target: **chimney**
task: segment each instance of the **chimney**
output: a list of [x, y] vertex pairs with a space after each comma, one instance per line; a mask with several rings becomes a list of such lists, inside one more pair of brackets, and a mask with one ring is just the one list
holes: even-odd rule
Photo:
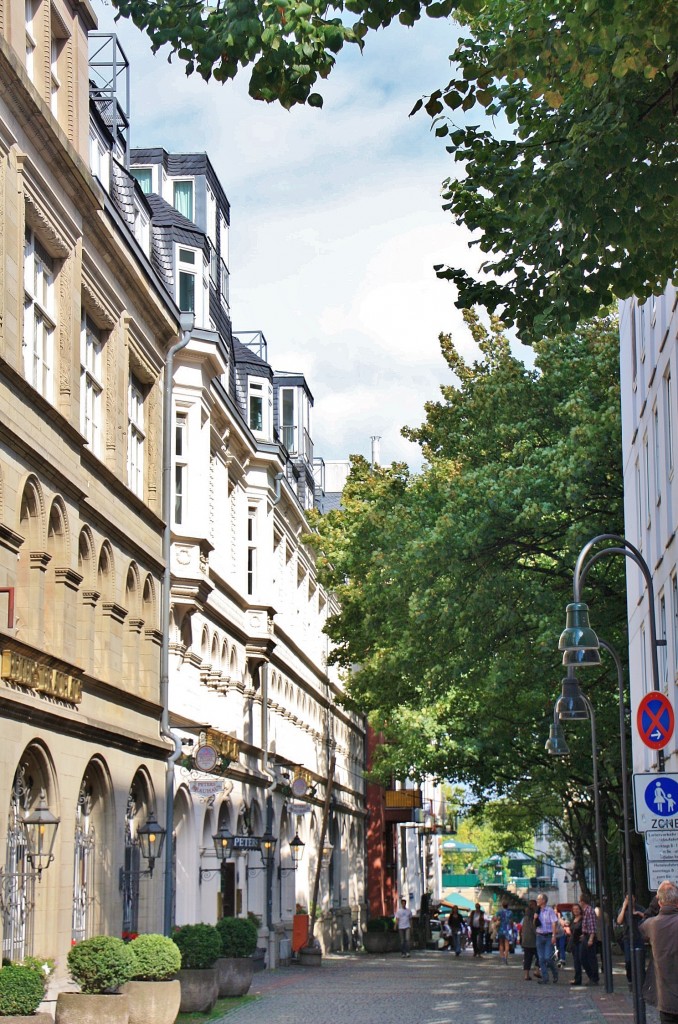
[[373, 468], [380, 465], [380, 444], [381, 436], [376, 435], [371, 437], [371, 467]]

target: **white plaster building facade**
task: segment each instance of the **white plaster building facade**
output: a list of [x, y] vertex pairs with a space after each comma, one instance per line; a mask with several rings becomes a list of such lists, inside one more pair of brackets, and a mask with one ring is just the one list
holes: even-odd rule
[[[666, 642], [658, 647], [659, 687], [675, 708], [678, 677], [678, 551], [675, 537], [678, 511], [678, 475], [675, 468], [678, 457], [678, 409], [676, 401], [678, 330], [678, 300], [675, 285], [669, 284], [662, 296], [652, 297], [641, 305], [634, 298], [620, 304], [622, 426], [625, 517], [625, 537], [641, 551], [653, 577], [657, 639]], [[640, 741], [635, 725], [638, 705], [643, 696], [653, 690], [648, 596], [641, 572], [630, 559], [626, 564], [634, 772], [654, 771], [658, 765], [658, 754]], [[664, 750], [666, 772], [678, 772], [676, 732]]]
[[[229, 205], [207, 156], [135, 150], [132, 176], [126, 106], [107, 67], [127, 68], [114, 36], [99, 36], [88, 0], [0, 0], [0, 718], [2, 749], [0, 847], [3, 954], [16, 960], [31, 950], [57, 957], [62, 975], [70, 944], [88, 936], [163, 929], [163, 869], [148, 877], [139, 853], [138, 830], [153, 810], [163, 825], [167, 771], [175, 778], [173, 921], [215, 920], [220, 913], [257, 913], [271, 966], [290, 949], [287, 940], [297, 903], [308, 907], [320, 858], [317, 935], [325, 947], [341, 947], [364, 903], [363, 723], [339, 707], [340, 681], [327, 667], [327, 641], [321, 631], [332, 602], [316, 583], [305, 514], [314, 502], [311, 394], [301, 374], [273, 374], [260, 338], [243, 345], [231, 335], [228, 296]], [[173, 744], [163, 733], [160, 669], [164, 521], [162, 429], [165, 359], [178, 338], [181, 310], [195, 313], [195, 331], [175, 364], [172, 416], [170, 712], [182, 759], [168, 770]], [[50, 809], [60, 820], [54, 858], [38, 883], [27, 855], [22, 819], [36, 807], [43, 789]], [[272, 867], [264, 872], [257, 852], [233, 854], [217, 871], [212, 835], [224, 824], [248, 841], [270, 831], [277, 841]], [[195, 772], [192, 751], [211, 744], [221, 757], [211, 771]], [[298, 833], [305, 845], [305, 858], [294, 872], [289, 844]], [[324, 799], [330, 787], [325, 858], [319, 848]], [[304, 799], [293, 801], [290, 785], [295, 777], [306, 779]]]

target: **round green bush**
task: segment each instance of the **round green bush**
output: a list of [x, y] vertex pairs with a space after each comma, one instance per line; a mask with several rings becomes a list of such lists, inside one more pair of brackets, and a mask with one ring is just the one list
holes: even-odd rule
[[128, 945], [134, 956], [135, 962], [135, 968], [133, 976], [134, 980], [163, 981], [172, 978], [181, 967], [181, 954], [176, 944], [172, 939], [159, 934], [141, 934]]
[[258, 931], [256, 925], [252, 920], [245, 918], [223, 917], [217, 923], [216, 927], [221, 940], [222, 956], [236, 958], [244, 958], [252, 955], [257, 945]]
[[18, 1015], [27, 1016], [34, 1013], [44, 997], [45, 988], [42, 980], [39, 975], [32, 967], [15, 964], [10, 964], [0, 969], [0, 1016]]
[[128, 945], [120, 938], [102, 935], [87, 939], [72, 947], [68, 954], [68, 964], [71, 976], [79, 985], [84, 994], [103, 994], [113, 992], [133, 977], [136, 961]]
[[173, 939], [181, 952], [181, 965], [183, 969], [202, 969], [211, 968], [221, 955], [221, 940], [218, 932], [213, 925], [200, 923], [181, 926], [174, 934]]

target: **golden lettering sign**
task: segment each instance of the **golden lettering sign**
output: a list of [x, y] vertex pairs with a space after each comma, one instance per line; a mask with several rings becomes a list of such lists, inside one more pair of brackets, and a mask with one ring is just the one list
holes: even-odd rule
[[42, 664], [13, 651], [5, 650], [2, 654], [0, 665], [0, 676], [5, 682], [20, 686], [71, 704], [79, 704], [82, 699], [82, 689], [80, 680], [66, 673]]
[[230, 736], [217, 731], [209, 729], [206, 734], [206, 743], [215, 749], [224, 760], [229, 761], [234, 761], [238, 760], [240, 749], [240, 744], [236, 737]]

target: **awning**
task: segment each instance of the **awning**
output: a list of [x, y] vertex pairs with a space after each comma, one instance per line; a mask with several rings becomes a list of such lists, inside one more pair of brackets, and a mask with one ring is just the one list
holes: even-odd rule
[[521, 851], [509, 850], [505, 855], [508, 861], [515, 862], [533, 862], [535, 858]]
[[494, 864], [494, 865], [502, 863], [502, 857], [498, 854], [496, 854], [483, 860], [480, 864], [481, 868], [483, 866]]
[[468, 853], [477, 852], [478, 849], [476, 845], [471, 843], [466, 843], [450, 838], [443, 839], [442, 848], [444, 852], [455, 852], [457, 853], [470, 852]]
[[475, 901], [455, 891], [447, 890], [443, 890], [442, 899], [440, 906], [440, 917], [449, 912], [450, 907], [455, 905], [461, 910], [475, 909]]

